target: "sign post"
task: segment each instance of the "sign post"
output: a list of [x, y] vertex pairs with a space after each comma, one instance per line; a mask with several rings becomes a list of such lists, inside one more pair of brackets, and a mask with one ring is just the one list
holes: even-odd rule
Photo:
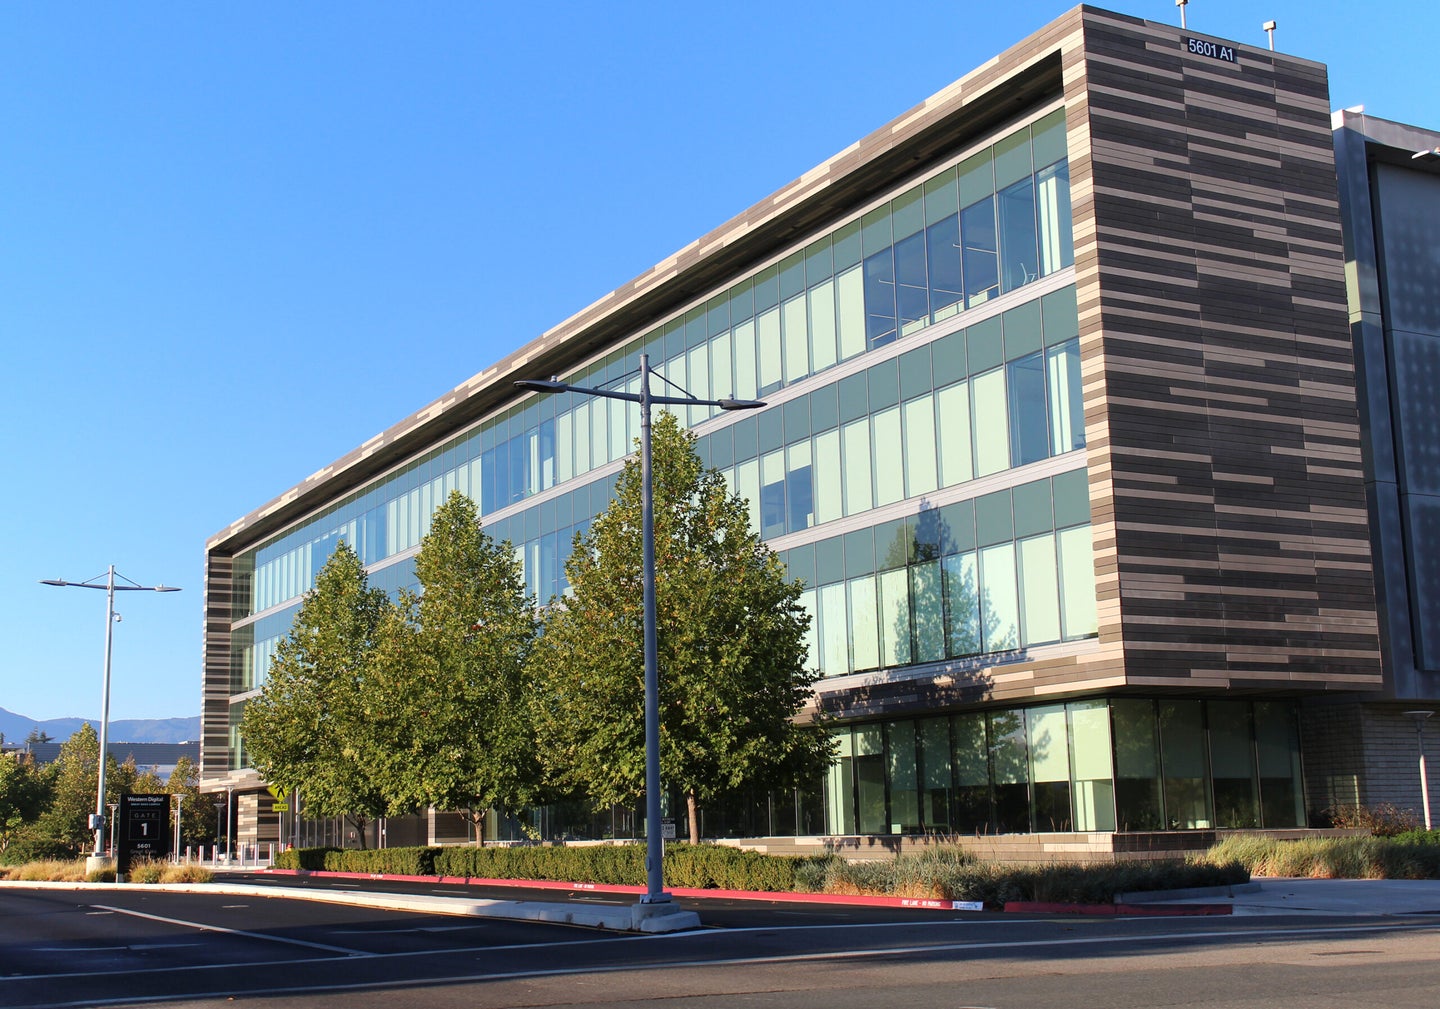
[[121, 883], [129, 872], [132, 861], [165, 859], [171, 852], [170, 833], [166, 828], [166, 819], [171, 807], [168, 793], [154, 794], [127, 794], [120, 797], [116, 851], [116, 880]]

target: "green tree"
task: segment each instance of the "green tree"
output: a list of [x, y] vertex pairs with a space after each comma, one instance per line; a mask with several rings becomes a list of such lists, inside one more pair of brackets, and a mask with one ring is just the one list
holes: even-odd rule
[[[699, 841], [699, 808], [747, 786], [772, 789], [816, 780], [828, 763], [831, 741], [818, 725], [800, 718], [819, 672], [806, 667], [808, 616], [799, 601], [802, 586], [789, 582], [778, 559], [749, 526], [746, 503], [729, 492], [719, 472], [703, 469], [690, 436], [669, 413], [661, 413], [652, 430], [657, 626], [661, 724], [660, 757], [662, 780], [686, 797], [692, 843]], [[536, 723], [542, 759], [556, 783], [583, 790], [600, 803], [633, 801], [644, 792], [644, 761], [641, 470], [633, 458], [621, 474], [614, 502], [577, 541], [565, 570], [574, 595], [550, 608], [531, 670], [537, 684]]]
[[367, 822], [383, 814], [387, 805], [379, 781], [362, 757], [368, 750], [372, 661], [377, 629], [393, 608], [384, 591], [370, 588], [361, 559], [342, 540], [316, 577], [314, 588], [305, 597], [290, 633], [278, 646], [268, 679], [260, 694], [246, 705], [240, 728], [251, 765], [268, 780], [291, 791], [303, 785], [308, 813], [315, 816], [344, 816], [351, 823], [363, 848]]
[[525, 662], [538, 628], [533, 602], [525, 593], [520, 567], [508, 543], [498, 544], [482, 530], [474, 501], [457, 491], [435, 512], [414, 564], [422, 594], [402, 593], [400, 604], [381, 621], [373, 661], [375, 690], [367, 699], [373, 762], [393, 815], [428, 806], [460, 812], [474, 825], [477, 843], [483, 843], [484, 817], [490, 808], [513, 811], [533, 801], [538, 772], [526, 701]]
[[49, 807], [40, 819], [39, 832], [41, 836], [64, 846], [76, 854], [90, 849], [93, 833], [88, 827], [88, 816], [95, 811], [99, 753], [98, 737], [94, 728], [87, 722], [63, 743], [52, 771], [52, 799]]
[[181, 797], [181, 845], [206, 841], [215, 835], [216, 825], [216, 811], [208, 796], [202, 798], [199, 788], [199, 767], [187, 756], [181, 756], [172, 771], [163, 790]]
[[0, 754], [0, 856], [4, 853], [10, 842], [19, 832], [35, 823], [45, 808], [49, 799], [48, 783], [30, 754]]

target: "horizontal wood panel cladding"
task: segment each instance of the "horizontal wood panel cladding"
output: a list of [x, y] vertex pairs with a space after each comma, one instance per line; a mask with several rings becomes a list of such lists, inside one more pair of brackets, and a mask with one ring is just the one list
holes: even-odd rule
[[1084, 8], [1082, 52], [1067, 54], [1065, 77], [1072, 161], [1084, 160], [1087, 172], [1073, 181], [1085, 404], [1096, 543], [1108, 543], [1108, 564], [1096, 563], [1101, 597], [1119, 599], [1102, 617], [1101, 638], [1121, 643], [1126, 683], [1182, 687], [1308, 690], [1374, 689], [1381, 675], [1326, 77], [1320, 65], [1241, 45], [1236, 65], [1188, 52], [1183, 39], [1195, 33]]

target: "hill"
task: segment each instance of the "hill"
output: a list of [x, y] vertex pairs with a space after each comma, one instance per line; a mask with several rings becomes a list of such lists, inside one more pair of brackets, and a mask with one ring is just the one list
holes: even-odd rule
[[[135, 742], [173, 743], [200, 739], [200, 717], [195, 716], [188, 718], [151, 719], [111, 719], [108, 736], [112, 741]], [[51, 736], [54, 742], [63, 742], [87, 721], [98, 728], [99, 719], [69, 718], [38, 720], [0, 708], [0, 732], [8, 744], [21, 743], [31, 731], [37, 729]]]

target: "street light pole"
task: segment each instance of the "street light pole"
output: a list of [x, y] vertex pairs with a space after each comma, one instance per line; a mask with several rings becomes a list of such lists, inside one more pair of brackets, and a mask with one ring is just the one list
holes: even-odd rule
[[[663, 839], [661, 835], [661, 793], [659, 747], [658, 646], [655, 588], [656, 583], [651, 432], [652, 405], [713, 406], [725, 411], [758, 409], [766, 405], [763, 401], [727, 399], [707, 400], [691, 396], [658, 396], [651, 393], [649, 354], [639, 355], [640, 391], [632, 393], [575, 386], [555, 380], [520, 380], [513, 383], [520, 389], [545, 394], [570, 392], [637, 403], [641, 411], [640, 461], [641, 465], [643, 625], [645, 716], [646, 866], [647, 890], [632, 915], [637, 927], [644, 928], [643, 921], [652, 922], [651, 930], [692, 927], [689, 917], [698, 925], [698, 917], [678, 911], [671, 895], [663, 891]], [[671, 923], [661, 926], [652, 924], [659, 918], [673, 916]]]
[[42, 584], [63, 587], [76, 587], [103, 590], [107, 592], [107, 606], [102, 695], [102, 711], [99, 738], [98, 782], [95, 812], [90, 818], [89, 827], [94, 831], [94, 845], [87, 869], [94, 870], [105, 865], [104, 842], [107, 758], [113, 636], [113, 625], [120, 619], [114, 609], [114, 598], [117, 591], [175, 592], [181, 589], [166, 585], [143, 586], [121, 575], [117, 576], [129, 584], [116, 584], [117, 573], [113, 565], [109, 565], [104, 583], [99, 581], [100, 576], [81, 582], [74, 582], [61, 579], [41, 580]]
[[1433, 830], [1425, 750], [1424, 745], [1424, 727], [1427, 721], [1434, 713], [1430, 710], [1411, 710], [1403, 713], [1414, 721], [1417, 734], [1417, 745], [1419, 753], [1419, 772], [1425, 830]]

